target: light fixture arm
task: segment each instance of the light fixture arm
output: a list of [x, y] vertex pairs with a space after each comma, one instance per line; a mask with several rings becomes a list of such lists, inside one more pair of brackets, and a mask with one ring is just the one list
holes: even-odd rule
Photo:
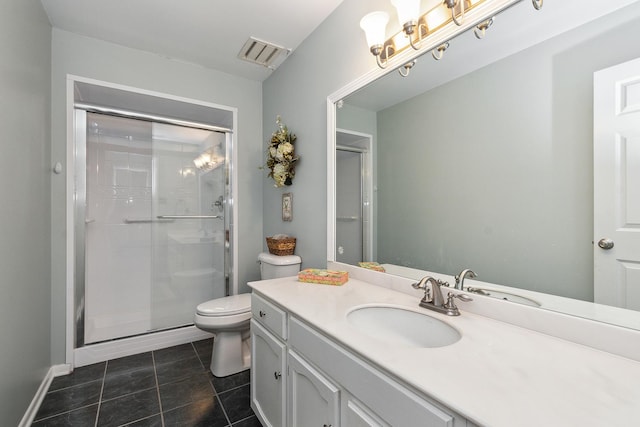
[[538, 10], [542, 9], [543, 5], [543, 0], [532, 0], [533, 6], [536, 10]]
[[[410, 73], [410, 71], [416, 63], [417, 60], [414, 60], [404, 64], [403, 67], [399, 68], [398, 69], [399, 74], [403, 77], [407, 77]], [[404, 73], [403, 71], [404, 68]]]
[[388, 63], [388, 51], [384, 61], [381, 58], [381, 54], [383, 50], [383, 46], [381, 45], [373, 45], [370, 49], [371, 53], [375, 56], [377, 64], [381, 69], [385, 69]]
[[492, 25], [494, 21], [494, 17], [491, 18], [477, 25], [474, 29], [474, 33], [476, 37], [476, 38], [480, 39], [484, 38], [487, 29]]
[[450, 43], [446, 42], [439, 46], [435, 49], [432, 50], [432, 56], [435, 60], [439, 60], [443, 58], [444, 53], [448, 48]]
[[387, 65], [387, 61], [386, 60], [383, 62], [380, 55], [376, 55], [376, 60], [377, 64], [381, 69], [385, 69]]
[[458, 4], [458, 0], [444, 0], [445, 5], [450, 9], [451, 13], [452, 20], [457, 26], [461, 26], [463, 25], [464, 15], [464, 6], [461, 6], [462, 13], [461, 14], [462, 20], [458, 20], [455, 13], [455, 9]]
[[414, 27], [418, 29], [417, 30], [412, 32], [417, 33], [416, 37], [417, 43], [416, 40], [415, 42], [411, 34], [407, 34], [408, 39], [409, 37], [410, 46], [415, 50], [419, 50], [421, 46], [422, 42], [422, 32], [424, 27], [426, 33], [426, 26], [423, 24], [418, 24]]

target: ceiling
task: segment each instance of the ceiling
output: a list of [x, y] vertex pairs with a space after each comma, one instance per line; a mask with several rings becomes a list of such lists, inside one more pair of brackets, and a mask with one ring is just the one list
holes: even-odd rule
[[264, 81], [273, 71], [262, 66], [239, 59], [237, 55], [250, 36], [290, 49], [295, 50], [343, 0], [134, 0], [41, 0], [52, 26], [70, 32], [146, 51], [177, 60], [193, 63], [256, 81]]

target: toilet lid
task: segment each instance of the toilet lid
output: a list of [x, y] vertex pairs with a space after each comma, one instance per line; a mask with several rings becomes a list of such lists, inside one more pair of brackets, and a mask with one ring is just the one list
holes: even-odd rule
[[251, 308], [251, 293], [246, 293], [215, 299], [202, 303], [197, 306], [197, 314], [205, 316], [221, 316], [237, 314], [249, 312]]

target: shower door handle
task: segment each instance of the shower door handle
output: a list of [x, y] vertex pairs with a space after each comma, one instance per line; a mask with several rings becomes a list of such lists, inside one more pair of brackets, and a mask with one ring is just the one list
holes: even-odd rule
[[160, 215], [156, 217], [159, 219], [223, 219], [223, 216], [215, 215]]

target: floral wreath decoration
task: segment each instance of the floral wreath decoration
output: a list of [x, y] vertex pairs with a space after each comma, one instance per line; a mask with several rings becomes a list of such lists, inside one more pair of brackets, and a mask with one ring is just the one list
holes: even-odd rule
[[295, 163], [301, 158], [295, 154], [294, 145], [297, 138], [295, 134], [291, 133], [281, 119], [280, 114], [276, 118], [278, 129], [273, 132], [268, 147], [266, 167], [270, 169], [268, 176], [273, 178], [275, 182], [275, 187], [290, 186], [295, 175]]

